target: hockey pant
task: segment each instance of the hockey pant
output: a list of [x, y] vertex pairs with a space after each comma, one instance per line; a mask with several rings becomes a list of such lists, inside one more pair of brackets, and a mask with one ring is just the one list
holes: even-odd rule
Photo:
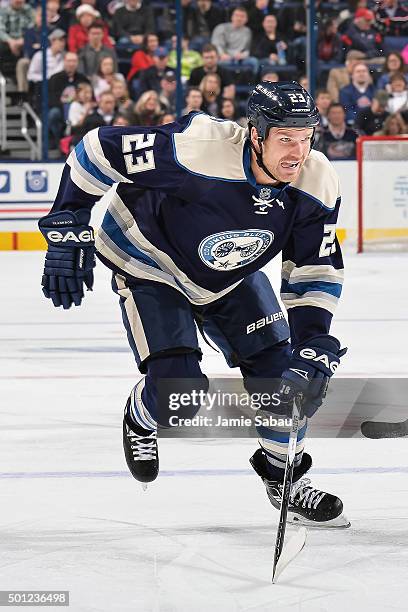
[[[153, 429], [158, 424], [168, 427], [170, 414], [168, 402], [161, 400], [162, 389], [167, 398], [172, 391], [183, 392], [208, 390], [208, 380], [201, 371], [200, 364], [202, 354], [198, 344], [197, 325], [220, 350], [230, 367], [240, 367], [245, 387], [249, 393], [273, 392], [273, 386], [279, 379], [288, 362], [290, 356], [289, 329], [273, 290], [264, 272], [257, 272], [247, 277], [233, 290], [221, 298], [205, 306], [193, 306], [182, 293], [167, 285], [155, 282], [133, 279], [117, 274], [113, 275], [112, 287], [119, 296], [123, 319], [129, 342], [139, 369], [146, 377], [133, 389], [132, 418], [145, 429]], [[257, 430], [260, 443], [268, 458], [272, 475], [280, 478], [285, 467], [287, 446], [290, 427], [284, 423], [282, 414], [276, 415], [268, 408], [268, 416], [275, 417], [276, 426], [259, 426]], [[300, 422], [295, 466], [301, 462], [307, 425], [306, 418]], [[199, 410], [199, 406], [187, 406], [179, 417], [190, 418]]]

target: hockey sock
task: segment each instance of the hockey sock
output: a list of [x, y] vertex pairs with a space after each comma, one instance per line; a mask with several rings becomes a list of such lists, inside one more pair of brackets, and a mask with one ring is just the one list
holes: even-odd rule
[[151, 430], [157, 429], [157, 423], [150, 413], [145, 404], [144, 398], [145, 386], [145, 380], [144, 378], [138, 382], [132, 390], [126, 408], [127, 415], [134, 424], [146, 430], [153, 431]]
[[[268, 462], [268, 469], [272, 480], [283, 480], [286, 462], [290, 428], [290, 418], [278, 414], [274, 415], [268, 412], [268, 419], [274, 422], [273, 426], [264, 426], [256, 427], [259, 435], [259, 442], [266, 455]], [[301, 464], [304, 448], [307, 425], [307, 418], [303, 417], [300, 421], [296, 449], [295, 464], [295, 469]]]

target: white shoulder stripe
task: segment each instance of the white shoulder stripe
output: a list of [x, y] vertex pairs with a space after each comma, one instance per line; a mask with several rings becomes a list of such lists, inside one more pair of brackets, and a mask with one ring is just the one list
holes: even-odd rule
[[340, 196], [340, 190], [339, 179], [333, 166], [324, 154], [316, 151], [312, 150], [309, 155], [302, 169], [298, 178], [291, 186], [311, 196], [320, 202], [325, 208], [334, 209], [337, 201]]
[[183, 132], [173, 134], [174, 151], [177, 162], [188, 171], [206, 177], [230, 181], [247, 181], [243, 165], [243, 150], [246, 139], [246, 129], [231, 121], [218, 120], [205, 114], [196, 114]]

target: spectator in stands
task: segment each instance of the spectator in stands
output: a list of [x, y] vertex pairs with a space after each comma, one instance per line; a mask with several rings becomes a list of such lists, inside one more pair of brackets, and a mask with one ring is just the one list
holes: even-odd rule
[[390, 83], [390, 97], [388, 101], [387, 108], [387, 112], [394, 114], [398, 112], [407, 111], [408, 109], [408, 94], [407, 83], [404, 74], [396, 73], [391, 76]]
[[150, 67], [139, 72], [139, 77], [138, 94], [143, 93], [146, 91], [154, 90], [158, 93], [160, 90], [160, 83], [166, 71], [170, 69], [173, 74], [173, 70], [168, 67], [168, 50], [164, 47], [158, 47], [154, 53], [153, 60], [154, 58], [154, 64]]
[[65, 12], [60, 10], [60, 4], [59, 0], [48, 0], [46, 5], [47, 23], [49, 26], [50, 30], [57, 29], [61, 29], [67, 32], [69, 25], [69, 15]]
[[262, 80], [264, 80], [272, 82], [279, 82], [279, 75], [275, 72], [268, 72], [268, 71], [264, 73], [262, 77]]
[[[17, 88], [20, 93], [21, 100], [26, 99], [26, 95], [22, 95], [28, 93], [28, 85], [27, 74], [30, 62], [35, 53], [41, 48], [41, 44], [42, 32], [41, 28], [42, 24], [42, 6], [37, 6], [34, 15], [34, 25], [24, 32], [23, 55], [17, 62], [16, 69]], [[50, 32], [49, 24], [47, 18], [48, 27], [46, 32]]]
[[[280, 30], [285, 33], [287, 40], [291, 41], [305, 37], [307, 29], [306, 22], [306, 14], [305, 1], [299, 3], [295, 6], [290, 3], [282, 8], [278, 15], [279, 19]], [[320, 4], [316, 1], [316, 5]]]
[[378, 90], [373, 99], [370, 107], [360, 110], [357, 114], [354, 127], [359, 134], [370, 136], [381, 129], [385, 120], [389, 115], [386, 109], [390, 94], [384, 90]]
[[176, 110], [176, 72], [171, 69], [167, 69], [162, 78], [160, 82], [159, 101], [163, 113], [164, 112], [174, 114]]
[[142, 70], [146, 69], [154, 65], [154, 54], [159, 45], [159, 40], [157, 35], [153, 33], [148, 33], [143, 36], [143, 41], [140, 49], [136, 50], [132, 56], [131, 61], [131, 66], [127, 76], [127, 81], [130, 83], [135, 76]]
[[317, 108], [318, 108], [321, 119], [320, 125], [322, 128], [326, 128], [328, 124], [327, 114], [329, 108], [333, 101], [329, 92], [325, 89], [318, 89], [315, 95], [315, 100]]
[[249, 56], [252, 38], [252, 34], [250, 29], [246, 25], [248, 19], [247, 10], [243, 7], [237, 7], [232, 11], [230, 22], [219, 24], [214, 30], [212, 36], [211, 41], [217, 48], [221, 62], [237, 64], [247, 67], [256, 72], [258, 68], [258, 59]]
[[408, 8], [405, 6], [401, 6], [400, 0], [380, 0], [375, 9], [375, 16], [377, 29], [381, 31], [384, 36], [396, 36], [401, 37], [408, 36]]
[[113, 48], [108, 47], [103, 44], [104, 31], [102, 23], [95, 22], [90, 26], [88, 31], [89, 41], [81, 50], [79, 54], [79, 71], [89, 77], [91, 77], [97, 74], [101, 59], [104, 57], [111, 57], [114, 63], [114, 69], [117, 73], [117, 65], [116, 54]]
[[127, 127], [131, 125], [131, 123], [130, 119], [126, 116], [119, 113], [117, 113], [114, 118], [112, 125], [114, 126]]
[[204, 44], [209, 42], [212, 32], [216, 26], [225, 21], [225, 14], [223, 10], [213, 4], [212, 0], [197, 0], [196, 7], [190, 6], [192, 0], [182, 0], [183, 8], [183, 19], [184, 31], [187, 37], [195, 44]]
[[202, 110], [203, 97], [201, 92], [199, 88], [195, 87], [190, 87], [187, 92], [185, 100], [186, 102], [186, 106], [183, 110], [182, 114], [185, 115], [191, 112], [197, 112]]
[[64, 58], [64, 69], [50, 78], [48, 87], [49, 99], [49, 130], [53, 139], [53, 145], [58, 147], [59, 141], [63, 134], [65, 126], [64, 113], [64, 108], [75, 99], [75, 91], [79, 83], [89, 82], [85, 75], [78, 72], [78, 57], [76, 53], [67, 52]]
[[111, 90], [113, 81], [114, 79], [125, 80], [123, 75], [119, 72], [115, 72], [115, 67], [113, 58], [108, 56], [102, 56], [100, 60], [98, 69], [96, 74], [92, 76], [91, 81], [95, 98], [98, 102], [100, 97], [103, 92]]
[[169, 113], [165, 113], [163, 114], [162, 114], [159, 120], [158, 125], [165, 125], [171, 123], [172, 123], [176, 120], [176, 116], [173, 114]]
[[[38, 51], [41, 47], [42, 25], [42, 6], [37, 6], [35, 10], [34, 19], [34, 25], [30, 28], [27, 29], [24, 33], [24, 43], [23, 45], [24, 57], [31, 60], [36, 51]], [[47, 27], [48, 34], [51, 29], [47, 18]]]
[[143, 92], [134, 106], [134, 113], [133, 124], [140, 126], [153, 126], [158, 125], [162, 112], [157, 92], [153, 90]]
[[385, 89], [389, 90], [389, 86], [390, 78], [393, 74], [400, 73], [405, 73], [405, 66], [404, 61], [401, 54], [395, 51], [391, 51], [391, 52], [387, 54], [384, 66], [383, 73], [378, 80], [376, 85], [378, 89]]
[[96, 106], [91, 85], [89, 83], [83, 82], [76, 87], [76, 93], [75, 100], [70, 105], [68, 113], [67, 121], [69, 125], [71, 134], [74, 134], [82, 125], [88, 115], [93, 112]]
[[345, 110], [346, 114], [346, 120], [351, 125], [354, 121], [358, 110], [369, 107], [374, 96], [375, 90], [367, 65], [363, 63], [359, 63], [354, 66], [351, 78], [351, 83], [340, 90], [339, 99]]
[[[182, 47], [181, 70], [183, 81], [187, 81], [190, 77], [192, 70], [202, 65], [202, 59], [200, 53], [194, 50], [189, 49], [189, 39], [185, 35], [182, 39]], [[175, 69], [177, 65], [177, 55], [176, 51], [177, 43], [177, 36], [172, 36], [172, 49], [168, 58], [168, 66]]]
[[153, 9], [141, 0], [125, 0], [125, 5], [117, 8], [113, 16], [112, 27], [115, 38], [121, 43], [132, 43], [136, 45], [141, 45], [143, 41], [143, 37], [146, 32], [155, 32], [155, 23]]
[[0, 47], [1, 71], [8, 76], [15, 76], [16, 62], [22, 55], [24, 40], [24, 32], [34, 24], [34, 14], [30, 5], [24, 0], [10, 0], [9, 6], [0, 9]]
[[304, 89], [309, 90], [309, 81], [307, 76], [305, 75], [303, 75], [298, 78], [299, 85], [300, 84]]
[[224, 67], [219, 65], [219, 58], [217, 48], [211, 44], [206, 44], [202, 50], [202, 57], [203, 65], [192, 70], [188, 84], [191, 86], [199, 86], [203, 78], [208, 74], [216, 74], [220, 77], [223, 96], [233, 98], [235, 95], [235, 88], [231, 73]]
[[379, 57], [383, 55], [382, 44], [382, 37], [373, 26], [375, 18], [374, 13], [370, 10], [366, 8], [361, 8], [356, 11], [354, 20], [342, 37], [343, 42], [347, 50], [352, 49], [362, 51], [366, 57], [370, 59]]
[[352, 129], [347, 127], [345, 120], [345, 112], [343, 106], [339, 103], [333, 102], [328, 111], [328, 127], [324, 132], [319, 143], [320, 150], [331, 160], [340, 160], [355, 159], [355, 155], [357, 134]]
[[241, 116], [236, 105], [234, 101], [228, 98], [223, 98], [221, 99], [219, 115], [222, 119], [233, 121], [237, 123], [243, 127], [246, 127], [248, 123], [246, 117]]
[[399, 136], [406, 135], [408, 130], [407, 125], [404, 120], [402, 116], [398, 113], [388, 116], [383, 125], [382, 129], [374, 133], [375, 136]]
[[259, 35], [263, 34], [264, 30], [264, 18], [272, 13], [274, 5], [274, 0], [256, 0], [252, 2], [248, 8], [248, 25], [255, 39]]
[[[46, 69], [47, 79], [51, 78], [53, 75], [62, 71], [64, 67], [64, 54], [66, 42], [66, 34], [63, 30], [57, 29], [51, 32], [48, 37], [49, 45], [46, 51]], [[40, 110], [41, 88], [41, 84], [43, 80], [43, 53], [41, 49], [34, 54], [30, 63], [27, 76], [31, 89], [31, 94], [34, 108], [38, 113]]]
[[203, 97], [202, 107], [203, 111], [215, 117], [219, 117], [219, 110], [221, 98], [221, 82], [220, 77], [216, 74], [207, 74], [202, 80], [199, 87]]
[[[76, 10], [75, 15], [78, 23], [71, 25], [68, 31], [68, 47], [69, 51], [77, 53], [89, 42], [89, 29], [100, 17], [100, 13], [93, 8], [90, 4], [81, 4]], [[102, 44], [110, 48], [113, 46], [109, 35], [109, 31], [107, 26], [101, 22], [103, 29], [103, 33]]]
[[286, 55], [287, 45], [285, 41], [277, 32], [278, 21], [275, 15], [268, 15], [264, 17], [262, 24], [263, 29], [252, 42], [251, 54], [255, 57], [273, 64], [286, 64]]
[[133, 103], [130, 97], [128, 88], [126, 82], [122, 77], [121, 79], [115, 78], [112, 83], [111, 91], [115, 98], [116, 105], [116, 111], [120, 114], [126, 116], [129, 120], [131, 119], [132, 109]]
[[338, 28], [336, 19], [328, 18], [322, 25], [319, 31], [318, 40], [318, 59], [324, 62], [340, 63], [343, 59], [343, 44], [340, 36], [338, 33]]
[[339, 101], [339, 90], [350, 84], [351, 74], [355, 65], [360, 62], [366, 56], [360, 51], [352, 50], [347, 53], [344, 67], [332, 68], [329, 73], [327, 84], [327, 88], [333, 101]]
[[80, 142], [81, 139], [90, 131], [95, 128], [112, 125], [115, 113], [115, 99], [111, 92], [104, 92], [101, 96], [98, 104], [91, 113], [86, 116], [81, 126], [77, 131], [73, 138], [72, 142], [74, 145]]

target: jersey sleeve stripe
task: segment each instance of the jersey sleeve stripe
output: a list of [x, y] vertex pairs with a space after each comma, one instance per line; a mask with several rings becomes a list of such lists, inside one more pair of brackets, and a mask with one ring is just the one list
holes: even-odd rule
[[102, 147], [99, 136], [100, 127], [96, 129], [92, 130], [85, 136], [83, 140], [86, 152], [89, 158], [96, 168], [97, 168], [105, 175], [111, 179], [113, 183], [120, 182], [133, 182], [124, 176], [112, 167], [109, 161], [105, 156]]
[[95, 178], [100, 182], [104, 184], [109, 186], [109, 187], [113, 185], [115, 181], [102, 172], [89, 158], [87, 153], [85, 149], [84, 143], [82, 140], [75, 148], [76, 157], [79, 163], [86, 172], [90, 175]]
[[288, 310], [299, 307], [310, 306], [320, 308], [326, 310], [332, 314], [334, 314], [337, 304], [338, 298], [325, 292], [312, 291], [308, 292], [301, 296], [295, 293], [288, 293], [280, 294], [285, 307]]
[[70, 172], [70, 177], [73, 182], [85, 192], [93, 195], [102, 196], [110, 187], [101, 182], [87, 172], [78, 161], [75, 150], [73, 150], [68, 158], [67, 162], [71, 169]]
[[320, 281], [338, 283], [342, 283], [344, 278], [344, 268], [336, 268], [331, 265], [311, 265], [296, 267], [295, 263], [289, 260], [282, 263], [282, 279], [289, 280], [289, 277], [292, 282]]
[[105, 214], [103, 221], [103, 230], [113, 243], [117, 245], [124, 253], [127, 253], [137, 260], [141, 261], [146, 264], [157, 269], [160, 269], [159, 265], [151, 258], [142, 251], [135, 245], [127, 239], [123, 233], [123, 230], [116, 222], [108, 210]]
[[342, 290], [342, 283], [315, 281], [292, 283], [282, 279], [281, 290], [281, 294], [292, 293], [301, 296], [309, 292], [316, 291], [329, 294], [335, 297], [339, 298]]

